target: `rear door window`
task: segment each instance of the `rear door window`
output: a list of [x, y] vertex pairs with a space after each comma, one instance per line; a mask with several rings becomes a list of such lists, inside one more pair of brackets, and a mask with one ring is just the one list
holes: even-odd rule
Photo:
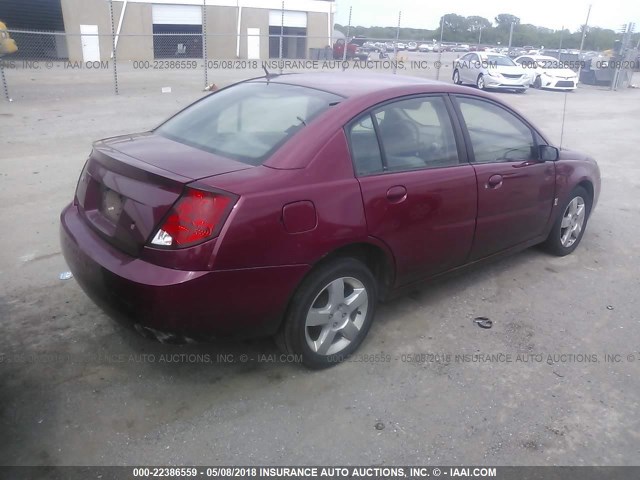
[[388, 104], [374, 112], [383, 149], [387, 170], [393, 171], [452, 166], [458, 164], [458, 154], [451, 120], [442, 97], [419, 97]]
[[432, 97], [419, 97], [393, 102], [365, 114], [352, 123], [348, 131], [353, 161], [357, 175], [369, 175], [386, 171], [390, 172], [453, 166], [459, 164], [457, 146], [450, 117], [443, 98], [438, 96]]

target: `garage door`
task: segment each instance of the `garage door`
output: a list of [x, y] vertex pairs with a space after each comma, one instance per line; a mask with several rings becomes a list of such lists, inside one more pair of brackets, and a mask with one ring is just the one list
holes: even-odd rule
[[[307, 28], [307, 13], [299, 11], [284, 11], [284, 27], [290, 27]], [[269, 26], [282, 26], [282, 10], [271, 10], [269, 13]]]
[[156, 25], [202, 25], [202, 7], [198, 6], [184, 5], [152, 5], [152, 22]]

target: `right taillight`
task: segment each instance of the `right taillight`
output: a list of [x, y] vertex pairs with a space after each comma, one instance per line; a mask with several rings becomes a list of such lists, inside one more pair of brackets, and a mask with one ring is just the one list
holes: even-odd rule
[[150, 243], [155, 246], [182, 248], [198, 244], [214, 237], [218, 234], [233, 205], [235, 198], [229, 195], [192, 188], [187, 188], [181, 197], [174, 205], [163, 221]]

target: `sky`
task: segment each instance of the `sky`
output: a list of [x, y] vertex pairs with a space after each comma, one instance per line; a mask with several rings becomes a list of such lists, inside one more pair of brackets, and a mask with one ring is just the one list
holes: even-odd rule
[[466, 17], [476, 15], [484, 17], [493, 22], [494, 17], [501, 13], [510, 13], [520, 18], [522, 23], [556, 29], [567, 28], [572, 31], [576, 30], [585, 22], [589, 4], [593, 4], [588, 25], [619, 30], [621, 25], [630, 22], [636, 22], [636, 32], [640, 30], [640, 0], [600, 0], [596, 1], [582, 0], [543, 0], [512, 2], [501, 0], [452, 0], [448, 1], [408, 0], [337, 0], [336, 24], [348, 25], [349, 7], [353, 7], [351, 24], [365, 26], [396, 26], [398, 21], [398, 10], [402, 11], [401, 27], [436, 29], [441, 15], [448, 13], [455, 13]]

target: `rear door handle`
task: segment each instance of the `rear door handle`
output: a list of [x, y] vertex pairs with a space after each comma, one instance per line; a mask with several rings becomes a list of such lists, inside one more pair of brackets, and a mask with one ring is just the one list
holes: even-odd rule
[[496, 174], [491, 176], [488, 180], [486, 185], [485, 188], [498, 188], [502, 185], [503, 179], [502, 175], [498, 174]]
[[400, 203], [406, 199], [407, 195], [407, 189], [403, 186], [394, 186], [389, 188], [386, 194], [387, 200], [391, 203]]

